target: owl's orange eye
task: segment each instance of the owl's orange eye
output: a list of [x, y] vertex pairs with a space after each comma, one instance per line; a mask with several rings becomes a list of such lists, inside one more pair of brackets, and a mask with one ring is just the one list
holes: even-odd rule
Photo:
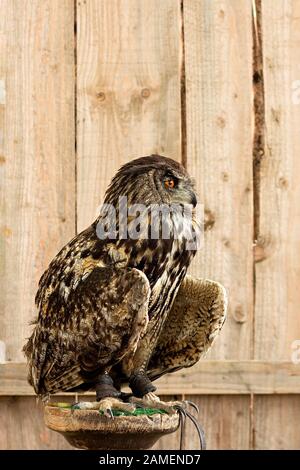
[[164, 181], [165, 187], [169, 189], [173, 189], [175, 187], [175, 183], [174, 179], [168, 179]]

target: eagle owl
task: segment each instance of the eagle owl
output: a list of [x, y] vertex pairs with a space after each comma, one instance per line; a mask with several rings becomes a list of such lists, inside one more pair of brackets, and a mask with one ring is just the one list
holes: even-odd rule
[[[196, 198], [191, 179], [183, 166], [169, 158], [153, 155], [131, 161], [120, 168], [107, 189], [104, 203], [114, 209], [115, 222], [105, 236], [99, 237], [99, 227], [107, 215], [102, 212], [93, 224], [70, 241], [54, 258], [40, 280], [36, 298], [38, 314], [32, 334], [24, 348], [29, 364], [29, 381], [37, 394], [45, 397], [61, 391], [95, 390], [98, 406], [108, 409], [134, 406], [123, 401], [121, 386], [129, 383], [134, 397], [148, 404], [159, 401], [153, 381], [164, 374], [195, 364], [211, 344], [224, 322], [226, 311], [226, 295], [223, 287], [218, 283], [208, 280], [197, 279], [185, 274], [197, 248], [189, 248], [185, 219], [181, 209], [185, 205], [191, 206], [191, 232], [197, 233], [198, 225], [195, 215]], [[156, 232], [157, 236], [151, 236], [150, 226], [157, 229], [148, 208], [161, 207], [178, 207], [174, 211], [170, 211], [167, 224], [169, 236], [162, 236], [161, 226]], [[129, 211], [124, 215], [119, 207], [121, 198], [126, 198], [128, 206], [143, 205], [139, 225]], [[130, 237], [124, 235], [124, 217], [127, 224], [127, 234], [133, 228], [140, 228], [140, 236]]]

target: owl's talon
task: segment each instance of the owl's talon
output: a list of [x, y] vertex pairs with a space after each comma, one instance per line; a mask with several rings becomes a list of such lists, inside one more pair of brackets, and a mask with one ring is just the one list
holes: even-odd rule
[[111, 408], [107, 408], [109, 409], [105, 410], [104, 415], [108, 417], [113, 420], [114, 420], [114, 416]]
[[99, 411], [102, 411], [104, 415], [105, 416], [111, 419], [114, 419], [113, 410], [132, 412], [135, 410], [135, 406], [131, 403], [125, 403], [122, 401], [118, 399], [112, 397], [108, 397], [103, 399], [99, 402]]
[[181, 430], [180, 437], [180, 450], [184, 449], [183, 448], [184, 439], [185, 431], [185, 424], [186, 418], [190, 419], [196, 428], [199, 439], [200, 445], [200, 450], [206, 450], [206, 443], [204, 431], [202, 427], [198, 421], [195, 417], [191, 412], [187, 410], [187, 405], [189, 405], [193, 408], [199, 413], [199, 407], [194, 403], [186, 400], [179, 404], [175, 404], [174, 407], [177, 411], [180, 417]]
[[180, 448], [182, 451], [184, 442], [186, 417], [190, 419], [194, 425], [197, 431], [199, 437], [200, 445], [200, 450], [205, 450], [206, 446], [204, 431], [193, 414], [189, 411], [188, 411], [187, 407], [190, 406], [196, 410], [199, 414], [199, 409], [197, 405], [189, 400], [164, 402], [159, 399], [159, 397], [152, 392], [146, 394], [142, 399], [134, 397], [130, 398], [130, 402], [135, 404], [138, 407], [151, 407], [151, 408], [163, 410], [170, 414], [178, 413], [180, 418]]
[[189, 412], [187, 411], [186, 413], [187, 417], [191, 420], [195, 427], [197, 431], [199, 439], [200, 445], [200, 450], [206, 450], [206, 441], [204, 431], [202, 427], [195, 417]]
[[191, 407], [195, 410], [198, 415], [199, 413], [199, 407], [193, 402], [189, 400], [184, 400], [183, 404], [184, 403], [185, 403]]
[[173, 408], [178, 411], [186, 417], [187, 416], [187, 412], [185, 408], [183, 406], [175, 404], [174, 406], [173, 404]]

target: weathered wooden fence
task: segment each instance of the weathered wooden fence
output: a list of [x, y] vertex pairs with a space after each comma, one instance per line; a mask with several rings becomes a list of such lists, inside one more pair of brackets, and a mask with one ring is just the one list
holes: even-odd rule
[[[44, 428], [41, 410], [27, 384], [22, 346], [29, 331], [28, 323], [35, 316], [34, 297], [40, 275], [61, 246], [94, 219], [108, 182], [118, 167], [129, 159], [157, 152], [182, 161], [196, 178], [199, 194], [205, 205], [207, 231], [205, 245], [193, 263], [192, 273], [215, 279], [226, 285], [230, 298], [229, 317], [223, 332], [206, 360], [192, 368], [160, 380], [160, 393], [190, 396], [198, 405], [210, 448], [300, 448], [300, 365], [296, 365], [300, 320], [300, 0], [88, 0], [0, 0], [0, 170], [1, 174], [0, 375], [0, 448], [69, 448], [64, 440]], [[161, 440], [160, 448], [177, 448], [178, 435]], [[190, 449], [197, 444], [191, 429], [185, 443]]]

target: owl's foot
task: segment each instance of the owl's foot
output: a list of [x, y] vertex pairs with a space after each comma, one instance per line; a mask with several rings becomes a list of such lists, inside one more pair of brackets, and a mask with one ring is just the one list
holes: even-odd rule
[[96, 400], [99, 401], [105, 398], [110, 397], [115, 398], [119, 398], [121, 394], [121, 392], [114, 387], [114, 383], [112, 379], [108, 373], [104, 373], [99, 376], [95, 385], [96, 395]]
[[153, 396], [155, 394], [153, 393], [156, 389], [156, 388], [150, 380], [144, 371], [138, 371], [131, 375], [129, 382], [129, 385], [135, 397], [144, 397], [151, 394], [151, 392]]
[[177, 412], [178, 408], [186, 409], [188, 404], [187, 402], [183, 401], [172, 401], [168, 402], [162, 401], [154, 392], [148, 392], [143, 398], [139, 398], [135, 397], [130, 398], [130, 402], [138, 406], [139, 407], [159, 409], [165, 411], [169, 414], [173, 414]]
[[131, 397], [129, 401], [138, 407], [151, 408], [163, 410], [169, 414], [173, 414], [178, 413], [180, 418], [180, 426], [181, 430], [180, 435], [180, 449], [183, 450], [183, 445], [185, 438], [185, 426], [186, 418], [190, 419], [194, 425], [197, 431], [199, 437], [200, 445], [200, 450], [205, 450], [206, 446], [204, 431], [193, 414], [188, 410], [188, 407], [192, 407], [198, 414], [199, 410], [196, 404], [192, 402], [187, 400], [179, 401], [171, 401], [167, 402], [161, 401], [159, 397], [152, 392], [148, 392], [143, 398]]
[[125, 403], [117, 398], [111, 397], [107, 397], [95, 402], [80, 402], [72, 406], [73, 409], [90, 410], [97, 410], [102, 412], [106, 416], [113, 419], [114, 417], [113, 410], [132, 412], [136, 409], [135, 405], [131, 403]]

